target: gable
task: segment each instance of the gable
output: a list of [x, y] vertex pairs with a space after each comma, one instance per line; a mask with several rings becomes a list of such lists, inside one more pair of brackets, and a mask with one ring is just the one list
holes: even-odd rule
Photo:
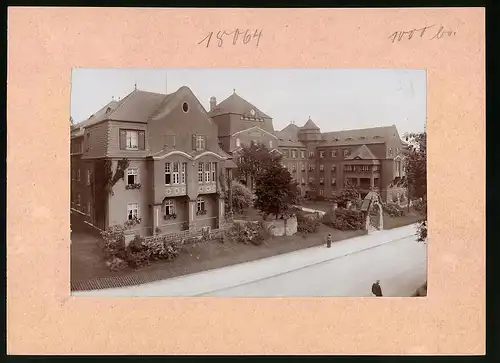
[[266, 131], [261, 128], [257, 126], [253, 126], [255, 127], [248, 128], [234, 133], [230, 136], [234, 137], [238, 135], [245, 135], [256, 139], [264, 137], [269, 137], [269, 136], [275, 139], [278, 139], [278, 137], [270, 132]]

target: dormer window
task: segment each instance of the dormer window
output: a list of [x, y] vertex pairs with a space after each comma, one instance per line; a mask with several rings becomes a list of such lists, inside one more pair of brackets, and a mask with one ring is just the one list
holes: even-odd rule
[[382, 137], [377, 135], [372, 138], [376, 139], [382, 139]]
[[363, 136], [362, 135], [359, 139], [361, 140], [365, 140], [367, 138]]
[[337, 138], [333, 138], [332, 140], [333, 142], [337, 142], [340, 140]]
[[106, 114], [112, 113], [110, 112], [112, 111], [111, 107], [108, 107], [106, 110]]
[[350, 137], [349, 137], [344, 140], [347, 141], [354, 140]]

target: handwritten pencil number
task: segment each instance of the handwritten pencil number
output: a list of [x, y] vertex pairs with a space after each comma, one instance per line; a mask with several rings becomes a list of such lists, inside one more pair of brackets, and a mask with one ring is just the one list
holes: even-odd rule
[[[262, 35], [262, 30], [256, 29], [252, 35], [252, 30], [248, 29], [244, 31], [239, 29], [229, 32], [223, 31], [221, 30], [216, 33], [216, 37], [217, 41], [216, 43], [218, 47], [222, 47], [224, 43], [224, 36], [233, 36], [232, 44], [236, 45], [239, 40], [244, 44], [248, 44], [255, 38], [255, 46], [258, 47], [260, 42], [260, 39]], [[206, 42], [207, 49], [210, 45], [214, 32], [212, 31], [200, 41], [197, 43], [200, 44]], [[240, 36], [240, 35], [242, 35], [242, 40]]]

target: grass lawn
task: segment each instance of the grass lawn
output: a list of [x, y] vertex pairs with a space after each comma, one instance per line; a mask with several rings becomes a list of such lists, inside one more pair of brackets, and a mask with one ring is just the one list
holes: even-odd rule
[[129, 268], [114, 272], [109, 270], [105, 265], [103, 254], [98, 244], [99, 236], [86, 224], [82, 228], [73, 226], [71, 253], [71, 281], [78, 281], [113, 276], [126, 276], [140, 274], [144, 276], [152, 276], [161, 274], [161, 278], [169, 278], [203, 271], [255, 260], [324, 244], [327, 234], [331, 232], [334, 242], [366, 234], [364, 231], [341, 231], [333, 229], [321, 224], [318, 233], [304, 236], [298, 235], [283, 237], [274, 237], [259, 246], [230, 241], [224, 243], [216, 241], [201, 242], [184, 248], [176, 259], [172, 261], [158, 261], [138, 271]]
[[415, 211], [411, 210], [407, 215], [400, 217], [392, 217], [386, 213], [384, 213], [384, 218], [383, 229], [391, 229], [408, 225], [419, 222], [423, 217]]

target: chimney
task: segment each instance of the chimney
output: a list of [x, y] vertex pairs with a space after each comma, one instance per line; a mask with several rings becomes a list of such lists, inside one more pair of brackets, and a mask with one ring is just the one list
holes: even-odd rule
[[216, 101], [216, 97], [212, 96], [210, 99], [210, 111], [211, 111], [215, 110], [217, 102]]

